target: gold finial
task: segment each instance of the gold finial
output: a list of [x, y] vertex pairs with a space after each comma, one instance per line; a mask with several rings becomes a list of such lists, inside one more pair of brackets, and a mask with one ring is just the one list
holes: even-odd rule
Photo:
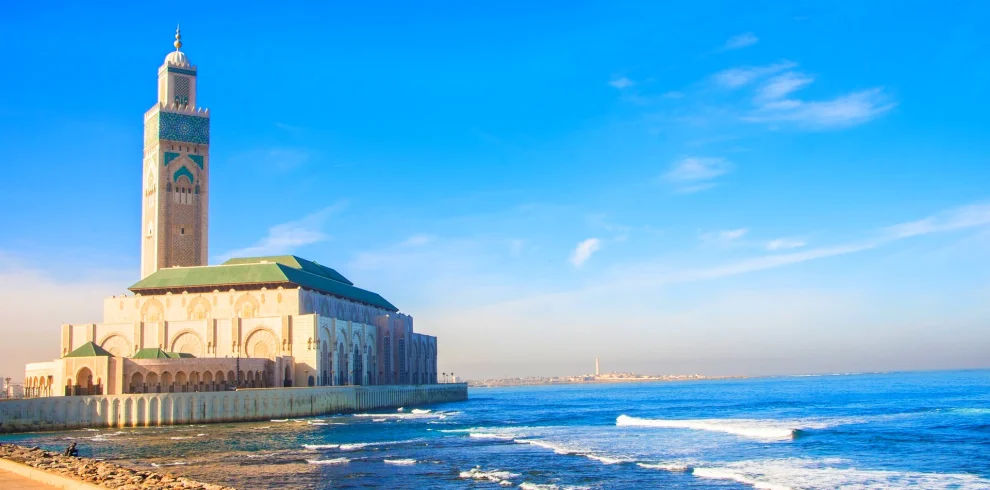
[[175, 42], [173, 43], [177, 51], [182, 47], [181, 36], [181, 34], [178, 23], [177, 26], [175, 37]]

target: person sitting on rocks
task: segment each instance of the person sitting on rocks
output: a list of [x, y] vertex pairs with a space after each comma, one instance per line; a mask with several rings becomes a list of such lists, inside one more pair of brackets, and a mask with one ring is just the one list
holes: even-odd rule
[[65, 456], [77, 457], [78, 455], [78, 450], [76, 447], [76, 443], [72, 442], [66, 449], [64, 453]]

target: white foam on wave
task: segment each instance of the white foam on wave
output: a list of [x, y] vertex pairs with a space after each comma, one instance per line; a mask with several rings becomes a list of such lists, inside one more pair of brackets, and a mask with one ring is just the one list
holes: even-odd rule
[[413, 459], [385, 459], [384, 462], [386, 464], [398, 465], [402, 466], [415, 465], [417, 460]]
[[565, 455], [578, 454], [580, 451], [547, 441], [536, 439], [513, 439], [513, 442], [520, 444], [527, 444], [551, 450], [556, 454]]
[[990, 408], [954, 408], [949, 410], [952, 413], [960, 415], [990, 415]]
[[671, 472], [686, 472], [691, 470], [691, 466], [684, 463], [659, 463], [655, 464], [645, 463], [637, 463], [637, 466], [647, 469], [653, 469]]
[[933, 473], [861, 469], [850, 467], [843, 460], [816, 460], [793, 458], [787, 459], [747, 461], [695, 467], [692, 472], [695, 477], [735, 481], [762, 490], [785, 490], [800, 489], [821, 490], [839, 488], [888, 490], [906, 488], [923, 488], [935, 490], [970, 490], [990, 488], [990, 480], [969, 474]]
[[323, 422], [308, 422], [307, 425], [314, 426], [326, 426], [330, 425], [330, 424]]
[[369, 418], [381, 418], [404, 419], [437, 418], [442, 419], [447, 417], [444, 413], [424, 412], [414, 412], [394, 413], [371, 413], [353, 414], [354, 417]]
[[766, 441], [784, 441], [793, 439], [796, 431], [806, 429], [820, 429], [850, 423], [860, 422], [860, 419], [806, 420], [772, 420], [750, 419], [647, 419], [620, 415], [616, 420], [616, 426], [652, 427], [657, 428], [686, 429], [726, 433], [757, 440]]
[[588, 458], [602, 463], [608, 465], [612, 465], [617, 464], [634, 462], [634, 460], [627, 458], [604, 456], [596, 454], [581, 454]]
[[557, 490], [560, 488], [556, 485], [552, 484], [536, 484], [528, 482], [524, 482], [518, 486], [523, 490]]
[[331, 465], [344, 464], [348, 463], [352, 460], [348, 458], [340, 457], [342, 458], [336, 458], [324, 460], [307, 460], [308, 464], [321, 465]]
[[411, 413], [416, 414], [424, 414], [431, 413], [431, 410], [425, 409], [413, 409], [411, 412]]
[[388, 441], [378, 441], [354, 443], [340, 444], [339, 449], [342, 451], [351, 451], [363, 449], [367, 447], [372, 447], [390, 445], [398, 445], [415, 443], [423, 440], [421, 439], [409, 439], [411, 440]]
[[373, 417], [372, 422], [384, 422], [387, 420], [384, 418], [374, 418]]
[[459, 477], [464, 479], [487, 480], [505, 486], [513, 485], [509, 479], [519, 477], [519, 474], [506, 471], [496, 470], [483, 471], [479, 467], [475, 467], [467, 471], [460, 472]]
[[304, 444], [302, 447], [309, 450], [332, 449], [340, 448], [340, 444], [311, 444], [313, 445]]
[[492, 433], [481, 433], [473, 432], [468, 434], [470, 438], [483, 439], [509, 440], [513, 440], [512, 436], [502, 434]]
[[280, 423], [284, 423], [289, 421], [289, 419], [273, 419], [269, 421], [271, 422]]

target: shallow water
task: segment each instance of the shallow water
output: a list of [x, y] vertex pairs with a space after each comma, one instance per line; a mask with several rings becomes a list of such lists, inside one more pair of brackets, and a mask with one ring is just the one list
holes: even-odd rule
[[780, 489], [883, 488], [990, 489], [990, 371], [946, 372], [796, 377], [742, 380], [471, 389], [469, 401], [409, 409], [260, 423], [115, 430], [80, 430], [57, 433], [0, 436], [0, 440], [61, 450], [73, 439], [84, 456], [111, 459], [130, 466], [148, 466], [243, 489], [388, 487], [393, 488], [655, 488], [659, 487]]

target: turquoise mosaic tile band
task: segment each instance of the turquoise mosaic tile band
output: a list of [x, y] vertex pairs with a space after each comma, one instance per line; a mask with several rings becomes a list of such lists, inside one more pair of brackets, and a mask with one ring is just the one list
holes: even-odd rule
[[202, 155], [197, 155], [191, 154], [187, 156], [198, 165], [201, 170], [204, 168], [204, 159]]
[[173, 160], [177, 158], [182, 155], [180, 153], [172, 152], [164, 152], [164, 156], [163, 160], [164, 162], [164, 166], [166, 166]]
[[191, 171], [186, 167], [182, 165], [173, 175], [173, 182], [177, 182], [180, 177], [185, 176], [189, 179], [190, 183], [194, 183], [194, 177]]
[[209, 118], [185, 114], [179, 114], [167, 112], [162, 112], [158, 114], [159, 122], [159, 138], [167, 140], [200, 144], [209, 144]]
[[167, 72], [173, 73], [177, 73], [185, 75], [190, 75], [194, 76], [197, 74], [196, 71], [192, 70], [178, 68], [172, 67], [168, 67]]

